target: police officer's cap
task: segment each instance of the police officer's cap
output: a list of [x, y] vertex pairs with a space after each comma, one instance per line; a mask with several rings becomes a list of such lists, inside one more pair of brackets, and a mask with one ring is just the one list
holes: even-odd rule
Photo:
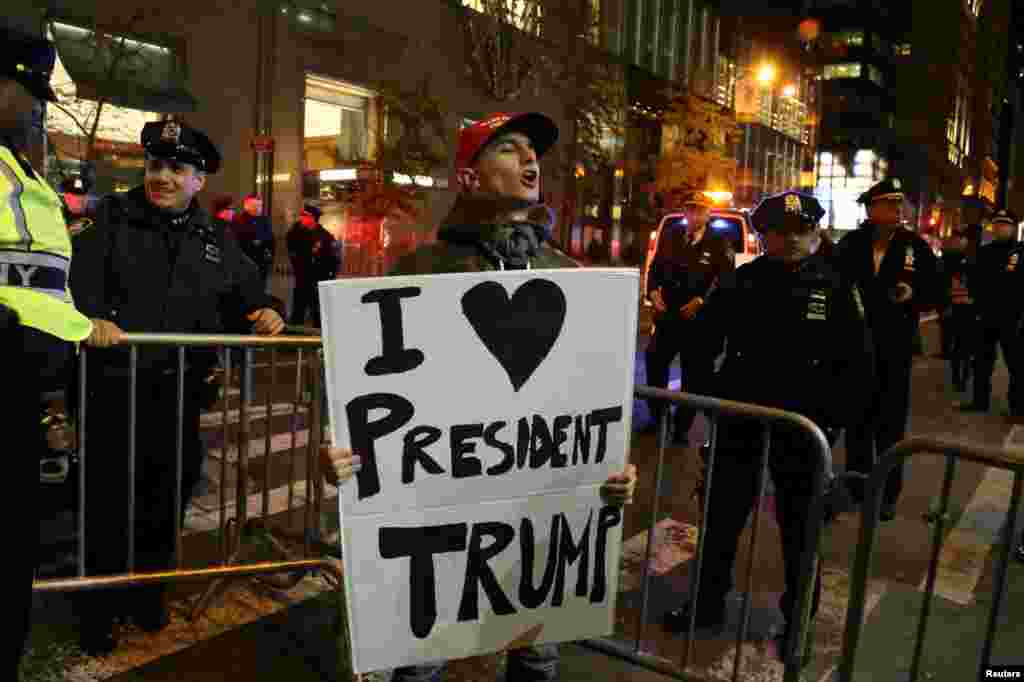
[[905, 196], [901, 181], [897, 178], [888, 178], [873, 186], [858, 197], [857, 202], [869, 206], [875, 201], [890, 200], [904, 200]]
[[50, 80], [56, 58], [56, 52], [53, 44], [43, 38], [34, 36], [6, 27], [0, 27], [0, 42], [3, 46], [0, 56], [0, 75], [20, 83], [25, 89], [38, 99], [48, 101], [56, 101], [56, 95], [50, 85]]
[[755, 229], [762, 233], [775, 230], [790, 231], [806, 231], [817, 226], [826, 212], [815, 197], [794, 191], [787, 191], [764, 198], [751, 213], [750, 217]]
[[141, 143], [148, 155], [159, 158], [171, 159], [193, 165], [199, 170], [208, 173], [214, 173], [219, 169], [221, 158], [219, 152], [207, 136], [201, 132], [177, 121], [170, 120], [145, 123], [141, 135]]
[[992, 217], [991, 222], [992, 224], [1003, 223], [1016, 226], [1020, 222], [1017, 216], [1013, 212], [1004, 209], [999, 211]]

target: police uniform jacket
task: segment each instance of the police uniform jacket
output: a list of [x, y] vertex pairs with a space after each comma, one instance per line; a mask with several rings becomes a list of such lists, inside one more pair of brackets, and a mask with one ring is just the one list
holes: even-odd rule
[[[838, 429], [857, 422], [868, 405], [874, 375], [871, 339], [860, 294], [844, 282], [838, 270], [823, 255], [815, 254], [795, 265], [764, 256], [738, 268], [708, 300], [705, 319], [716, 339], [715, 355], [726, 345], [726, 355], [709, 393], [715, 397], [773, 407], [802, 414], [824, 429]], [[759, 430], [755, 428], [752, 440], [759, 443]]]
[[[877, 227], [868, 221], [842, 239], [836, 249], [836, 261], [845, 279], [857, 286], [863, 296], [869, 324], [876, 340], [883, 344], [885, 339], [904, 340], [909, 348], [922, 311], [942, 305], [943, 296], [938, 261], [928, 243], [916, 234], [906, 229], [895, 229], [876, 275], [874, 270], [873, 243]], [[914, 293], [909, 302], [895, 303], [890, 300], [890, 294], [901, 281], [909, 285]]]
[[1024, 245], [1015, 241], [997, 241], [978, 248], [976, 274], [971, 283], [970, 290], [983, 320], [1015, 324], [1024, 310], [1024, 305], [1020, 295], [1024, 285]]
[[660, 289], [668, 310], [665, 317], [679, 317], [679, 309], [695, 297], [707, 298], [724, 276], [734, 270], [734, 254], [726, 240], [713, 236], [708, 229], [700, 242], [682, 241], [670, 245], [665, 254], [659, 254], [652, 264], [649, 287], [651, 291]]
[[[225, 222], [214, 219], [194, 203], [183, 224], [175, 224], [167, 216], [151, 207], [141, 186], [122, 196], [110, 196], [101, 202], [94, 226], [74, 236], [71, 278], [72, 292], [82, 311], [90, 317], [110, 320], [126, 332], [215, 333], [224, 332], [226, 319], [274, 305], [273, 299], [264, 293], [264, 284], [255, 265], [243, 252]], [[175, 368], [175, 349], [143, 346], [138, 351], [139, 370]], [[99, 351], [107, 368], [128, 369], [128, 348], [113, 348]], [[187, 350], [190, 364], [209, 361], [209, 352]]]
[[940, 261], [945, 297], [944, 306], [969, 306], [970, 288], [973, 283], [976, 266], [974, 260], [964, 253], [952, 251], [944, 253]]

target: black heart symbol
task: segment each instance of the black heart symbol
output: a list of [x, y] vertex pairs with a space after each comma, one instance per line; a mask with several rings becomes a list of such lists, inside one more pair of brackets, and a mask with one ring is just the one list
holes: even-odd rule
[[560, 334], [566, 314], [566, 299], [562, 290], [552, 280], [532, 279], [520, 286], [510, 299], [504, 287], [493, 281], [483, 282], [468, 290], [462, 298], [463, 313], [485, 346], [505, 370], [516, 393], [525, 384], [550, 352]]

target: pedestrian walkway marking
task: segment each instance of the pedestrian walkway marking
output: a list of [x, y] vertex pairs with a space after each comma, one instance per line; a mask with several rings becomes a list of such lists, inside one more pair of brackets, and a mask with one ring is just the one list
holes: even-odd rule
[[[1013, 475], [1009, 470], [993, 467], [986, 467], [984, 474], [956, 526], [947, 536], [943, 542], [939, 558], [939, 569], [936, 577], [935, 594], [961, 605], [967, 606], [973, 603], [975, 590], [984, 571], [988, 556], [993, 546], [1000, 543], [1000, 536], [1006, 517], [1006, 510], [1012, 489]], [[1004, 448], [1021, 448], [1024, 444], [1024, 430], [1018, 425], [1014, 425], [1004, 441]], [[919, 588], [920, 592], [925, 590], [927, 577], [923, 577]]]

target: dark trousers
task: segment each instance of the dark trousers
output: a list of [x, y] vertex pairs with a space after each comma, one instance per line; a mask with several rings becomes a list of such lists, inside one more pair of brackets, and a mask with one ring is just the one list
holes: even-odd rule
[[[86, 416], [86, 486], [85, 529], [87, 575], [122, 573], [128, 569], [129, 470], [129, 383], [125, 377], [102, 377], [101, 372], [89, 372], [89, 397]], [[172, 568], [175, 539], [174, 494], [177, 465], [177, 387], [175, 375], [156, 372], [140, 372], [137, 392], [135, 466], [135, 571], [148, 572]], [[113, 618], [155, 608], [162, 602], [165, 587], [159, 585], [142, 588], [82, 592], [79, 604], [84, 626], [108, 627]], [[182, 436], [182, 520], [201, 473], [203, 449], [199, 434], [200, 397], [187, 381]]]
[[1024, 415], [1024, 399], [1021, 373], [1022, 353], [1022, 339], [1015, 320], [993, 320], [982, 317], [978, 331], [978, 341], [974, 363], [975, 376], [974, 381], [974, 404], [985, 409], [989, 409], [991, 394], [991, 379], [996, 359], [996, 344], [1000, 346], [1009, 374], [1008, 401], [1012, 415]]
[[974, 361], [977, 343], [977, 316], [972, 305], [955, 305], [947, 323], [947, 334], [949, 338], [949, 351], [946, 355], [949, 359], [953, 384], [960, 390], [964, 389]]
[[[862, 422], [846, 430], [847, 470], [867, 474], [871, 472], [880, 457], [890, 448], [905, 437], [909, 407], [912, 360], [911, 341], [907, 340], [889, 345], [885, 339], [878, 339], [875, 344], [876, 384], [870, 405]], [[900, 463], [892, 471], [887, 479], [882, 503], [894, 506], [903, 488], [904, 464]], [[853, 489], [855, 497], [861, 497], [863, 490]]]
[[297, 279], [293, 295], [293, 307], [290, 321], [290, 325], [301, 326], [305, 324], [307, 310], [311, 313], [313, 321], [315, 327], [320, 327], [320, 314], [317, 281], [309, 279]]
[[18, 669], [30, 628], [32, 601], [32, 585], [36, 568], [39, 544], [39, 510], [37, 506], [40, 481], [39, 456], [46, 451], [46, 439], [40, 425], [41, 393], [55, 383], [60, 373], [64, 370], [69, 346], [64, 342], [40, 331], [15, 324], [0, 330], [0, 357], [4, 357], [7, 385], [18, 394], [7, 402], [4, 424], [7, 438], [11, 445], [4, 459], [4, 472], [11, 491], [2, 497], [0, 510], [7, 521], [6, 527], [12, 552], [6, 558], [8, 588], [5, 603], [9, 633], [8, 644], [9, 660], [0, 667], [9, 671], [4, 676], [18, 681]]
[[[698, 599], [701, 605], [710, 606], [722, 602], [733, 587], [733, 571], [739, 540], [757, 499], [757, 480], [760, 467], [761, 449], [758, 426], [749, 430], [752, 435], [746, 442], [737, 442], [729, 438], [730, 421], [723, 419], [719, 426], [722, 440], [715, 458], [711, 488], [707, 491], [709, 508], [702, 552], [701, 584]], [[781, 536], [785, 576], [785, 591], [778, 603], [788, 623], [797, 600], [801, 570], [801, 557], [806, 547], [806, 523], [814, 492], [813, 462], [806, 446], [798, 445], [800, 438], [776, 438], [774, 434], [769, 460], [769, 472], [775, 487], [775, 513]], [[820, 597], [821, 580], [819, 568], [815, 575], [811, 615], [816, 614]], [[707, 471], [708, 452], [702, 448], [701, 453]]]
[[[658, 388], [667, 388], [669, 381], [670, 367], [676, 356], [680, 356], [683, 390], [698, 393], [707, 386], [714, 372], [714, 359], [709, 351], [709, 341], [700, 319], [685, 321], [676, 318], [659, 320], [645, 355], [647, 385]], [[696, 414], [695, 410], [681, 405], [676, 410], [676, 433], [682, 435], [688, 433]], [[664, 400], [648, 400], [648, 406], [655, 420], [659, 421], [668, 406]]]
[[938, 322], [940, 341], [940, 349], [942, 355], [947, 357], [951, 354], [953, 340], [952, 325], [952, 313], [940, 312], [938, 318]]

